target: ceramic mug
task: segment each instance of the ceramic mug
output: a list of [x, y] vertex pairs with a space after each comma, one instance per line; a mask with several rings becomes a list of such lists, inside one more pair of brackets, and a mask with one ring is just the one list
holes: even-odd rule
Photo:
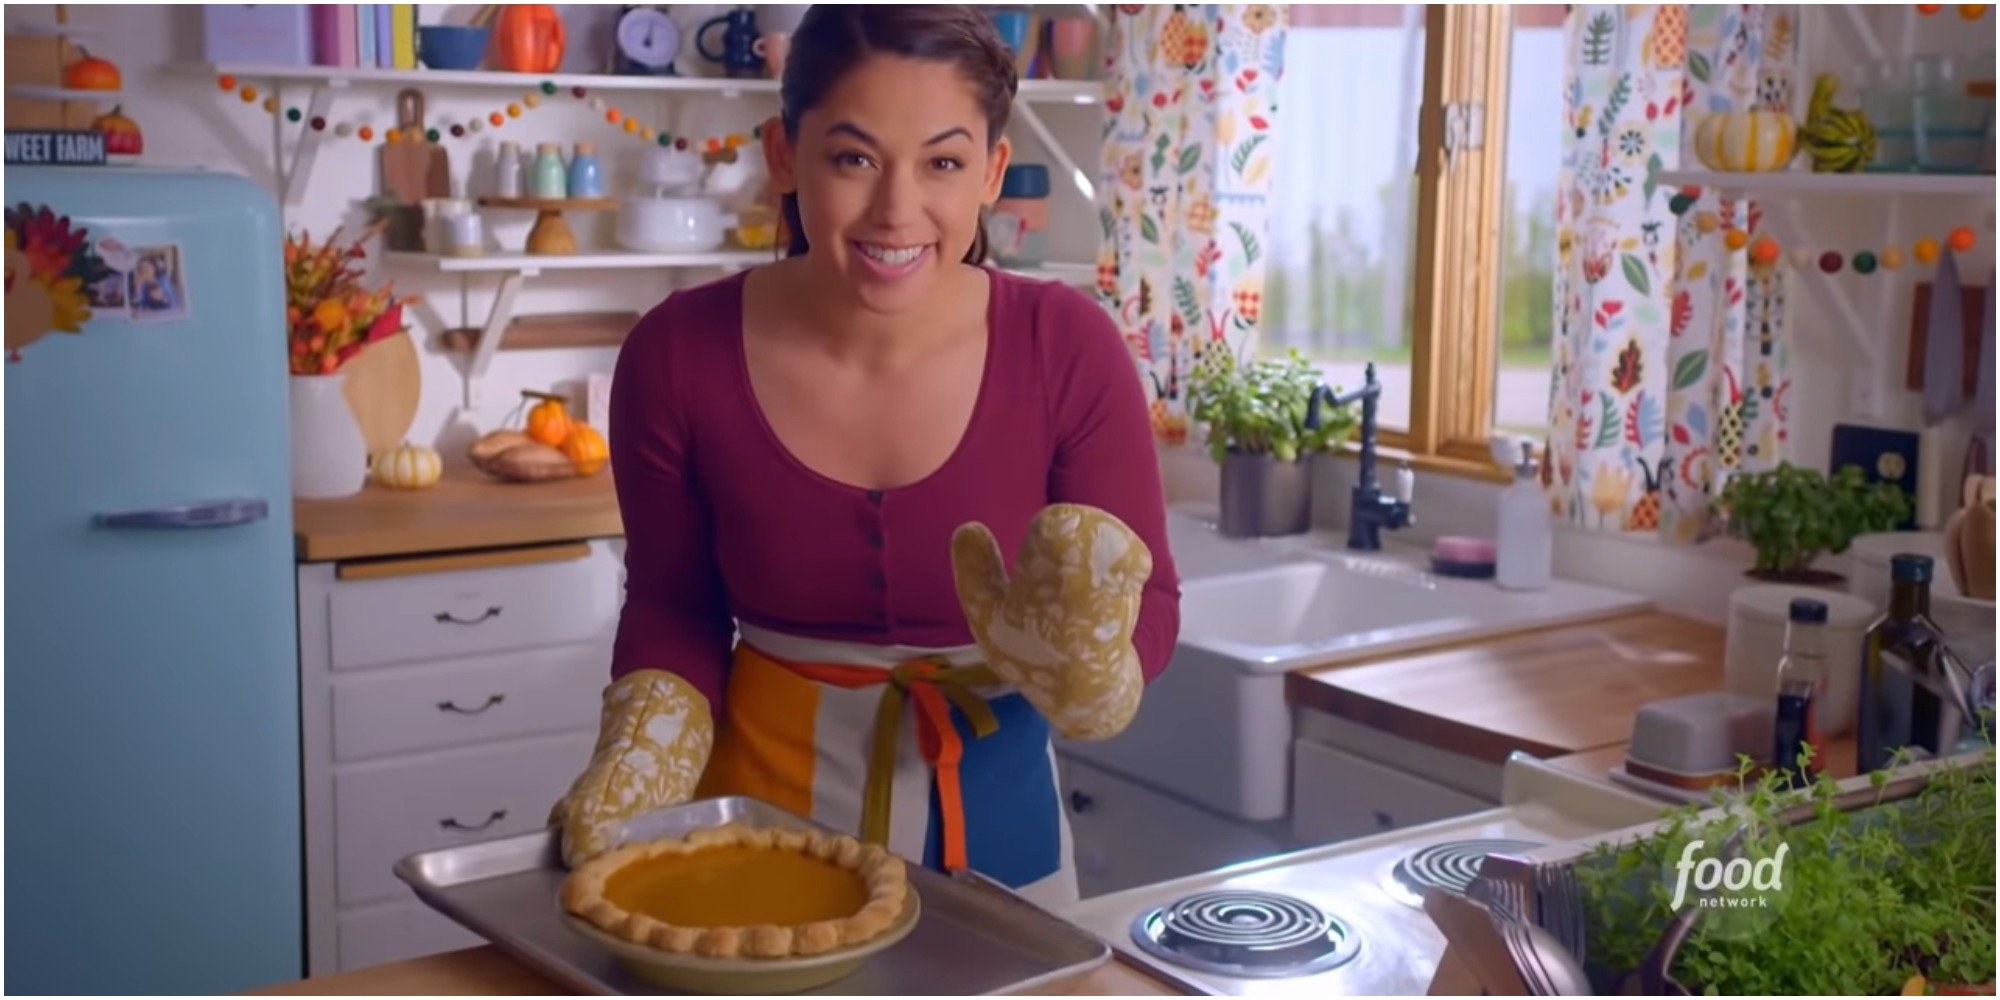
[[1040, 19], [1025, 11], [1002, 10], [993, 12], [991, 16], [997, 32], [1013, 54], [1017, 74], [1023, 78], [1027, 77], [1035, 59], [1040, 23]]
[[1051, 61], [1054, 74], [1060, 80], [1083, 80], [1092, 78], [1096, 60], [1095, 53], [1098, 22], [1094, 16], [1064, 16], [1053, 19], [1051, 26]]
[[764, 60], [769, 76], [774, 79], [782, 79], [789, 51], [790, 37], [788, 31], [765, 31], [752, 46], [753, 53]]

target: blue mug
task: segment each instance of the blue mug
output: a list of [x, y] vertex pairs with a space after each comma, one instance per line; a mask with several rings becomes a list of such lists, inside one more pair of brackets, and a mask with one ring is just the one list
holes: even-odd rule
[[[708, 20], [700, 26], [695, 35], [696, 47], [702, 56], [723, 66], [728, 76], [738, 78], [757, 78], [764, 75], [765, 59], [754, 50], [761, 33], [753, 11], [746, 7], [740, 7], [735, 10]], [[710, 31], [717, 26], [723, 26], [722, 50], [713, 52], [709, 45]]]
[[1010, 50], [1018, 55], [1027, 49], [1031, 19], [1027, 12], [1002, 10], [993, 12], [991, 17], [999, 35]]

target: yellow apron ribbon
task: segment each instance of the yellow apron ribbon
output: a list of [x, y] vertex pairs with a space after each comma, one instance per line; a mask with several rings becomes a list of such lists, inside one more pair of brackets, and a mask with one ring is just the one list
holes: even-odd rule
[[975, 688], [1002, 683], [986, 665], [951, 666], [927, 657], [906, 661], [888, 670], [841, 664], [803, 663], [780, 659], [746, 644], [744, 651], [806, 679], [847, 689], [884, 685], [872, 728], [870, 754], [863, 793], [862, 839], [873, 844], [887, 844], [898, 739], [907, 696], [918, 708], [917, 727], [922, 755], [936, 773], [940, 801], [944, 866], [951, 871], [967, 866], [963, 803], [958, 770], [964, 746], [950, 717], [950, 706], [957, 706], [978, 739], [998, 731], [998, 719]]

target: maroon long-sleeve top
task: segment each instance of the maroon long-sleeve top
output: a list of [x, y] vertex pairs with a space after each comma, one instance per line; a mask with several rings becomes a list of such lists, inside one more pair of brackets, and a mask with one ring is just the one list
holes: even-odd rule
[[1010, 566], [1032, 515], [1053, 501], [1089, 504], [1115, 514], [1143, 538], [1154, 558], [1133, 640], [1148, 681], [1165, 667], [1179, 629], [1179, 582], [1166, 539], [1164, 499], [1143, 390], [1124, 340], [1101, 307], [1071, 287], [993, 271], [986, 364], [974, 410], [960, 443], [940, 468], [915, 483], [883, 491], [835, 482], [800, 463], [777, 438], [754, 399], [745, 359], [742, 329], [744, 274], [672, 293], [633, 328], [617, 360], [610, 404], [611, 464], [626, 535], [626, 596], [614, 647], [613, 676], [651, 667], [683, 675], [720, 710], [736, 620], [788, 634], [867, 643], [943, 647], [973, 642], [957, 598], [950, 562], [950, 536], [959, 525], [976, 519], [993, 531]]

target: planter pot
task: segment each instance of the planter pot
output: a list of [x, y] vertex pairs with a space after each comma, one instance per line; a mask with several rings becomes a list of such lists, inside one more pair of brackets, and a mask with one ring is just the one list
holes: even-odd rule
[[1266, 454], [1232, 453], [1226, 456], [1221, 467], [1219, 532], [1228, 537], [1258, 537], [1298, 534], [1307, 531], [1310, 523], [1310, 478], [1306, 462], [1281, 462]]
[[1842, 588], [1846, 582], [1846, 577], [1839, 573], [1803, 567], [1776, 571], [1750, 569], [1745, 571], [1745, 576], [1762, 581], [1773, 583], [1784, 583], [1827, 588]]
[[368, 472], [367, 449], [358, 423], [343, 391], [346, 375], [337, 373], [328, 375], [293, 375], [290, 380], [290, 409], [292, 456], [292, 490], [296, 499], [321, 499], [348, 496], [362, 491]]

